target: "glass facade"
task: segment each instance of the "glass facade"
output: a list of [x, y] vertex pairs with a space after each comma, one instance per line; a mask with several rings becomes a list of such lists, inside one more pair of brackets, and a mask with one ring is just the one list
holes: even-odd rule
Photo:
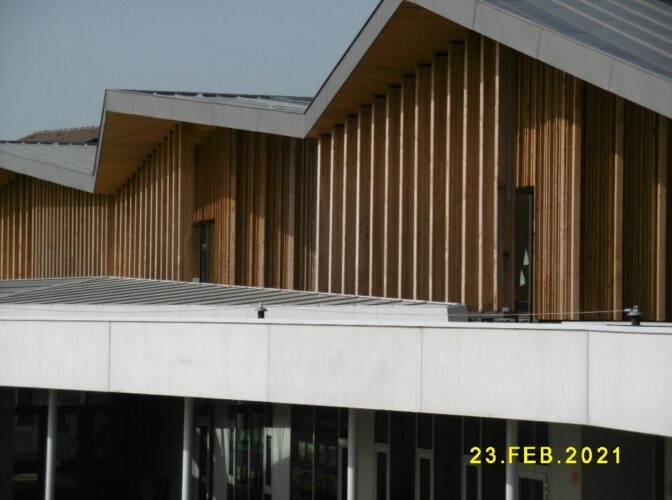
[[270, 489], [272, 480], [271, 455], [271, 436], [267, 433], [272, 426], [272, 405], [260, 403], [251, 403], [237, 402], [231, 404], [229, 408], [229, 461], [228, 465], [230, 498], [237, 500], [264, 500], [270, 497]]
[[347, 438], [347, 426], [344, 430], [348, 412], [333, 408], [294, 405], [292, 409], [291, 460], [291, 479], [290, 496], [292, 500], [339, 500], [339, 490], [344, 498], [347, 475], [347, 450], [343, 440]]
[[[125, 498], [130, 494], [130, 450], [132, 431], [131, 407], [130, 398], [125, 396], [61, 391], [58, 396], [55, 491], [55, 500], [69, 500], [88, 499], [101, 500]], [[12, 486], [14, 500], [43, 499], [47, 418], [47, 390], [21, 390], [16, 391], [14, 443], [14, 472]]]

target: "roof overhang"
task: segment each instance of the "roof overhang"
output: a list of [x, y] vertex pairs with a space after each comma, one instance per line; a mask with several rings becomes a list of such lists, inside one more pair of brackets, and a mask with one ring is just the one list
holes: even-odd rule
[[[244, 96], [232, 96], [115, 90], [106, 91], [102, 115], [100, 148], [90, 167], [90, 173], [69, 173], [67, 165], [44, 163], [31, 158], [0, 157], [0, 167], [88, 191], [113, 193], [136, 169], [176, 122], [195, 123], [203, 133], [213, 126], [302, 138], [328, 131], [334, 119], [342, 120], [378, 93], [384, 93], [387, 87], [425, 58], [430, 62], [431, 55], [452, 40], [458, 40], [469, 29], [672, 119], [672, 80], [610, 54], [584, 40], [561, 33], [512, 11], [500, 0], [383, 0], [377, 7], [310, 103], [303, 105], [276, 105], [271, 97], [266, 100]], [[670, 10], [662, 13], [672, 17], [672, 10], [662, 4], [656, 8]], [[672, 40], [665, 40], [662, 45], [672, 44]]]
[[80, 190], [92, 192], [95, 180], [93, 170], [97, 147], [93, 145], [77, 144], [39, 144], [0, 142], [0, 165], [4, 170], [29, 176]]

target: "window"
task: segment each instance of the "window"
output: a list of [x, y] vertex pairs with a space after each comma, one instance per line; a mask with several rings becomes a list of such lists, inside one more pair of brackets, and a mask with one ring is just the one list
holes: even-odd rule
[[214, 224], [212, 220], [196, 222], [193, 227], [192, 246], [194, 269], [193, 280], [204, 283], [212, 280], [212, 266], [214, 254], [211, 247]]
[[347, 410], [343, 411], [335, 408], [301, 406], [296, 404], [292, 409], [291, 456], [291, 468], [290, 499], [295, 500], [337, 500], [344, 497], [347, 477], [347, 439], [342, 439], [344, 418], [347, 423]]
[[515, 215], [515, 308], [518, 313], [533, 313], [533, 241], [534, 219], [534, 199], [533, 188], [526, 187], [516, 189]]

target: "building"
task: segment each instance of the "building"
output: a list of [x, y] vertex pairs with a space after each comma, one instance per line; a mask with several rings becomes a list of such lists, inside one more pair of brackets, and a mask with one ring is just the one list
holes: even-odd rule
[[[116, 90], [106, 91], [99, 138], [81, 132], [0, 143], [0, 279], [0, 347], [1, 425], [0, 486], [1, 498], [56, 498], [361, 499], [668, 499], [672, 488], [672, 327], [672, 270], [666, 265], [672, 248], [667, 188], [672, 159], [672, 9], [667, 1], [588, 3], [568, 1], [382, 1], [314, 98]], [[624, 323], [624, 310], [638, 305], [645, 326]], [[536, 444], [526, 464], [506, 452]], [[539, 446], [551, 446], [554, 460], [542, 464]]]

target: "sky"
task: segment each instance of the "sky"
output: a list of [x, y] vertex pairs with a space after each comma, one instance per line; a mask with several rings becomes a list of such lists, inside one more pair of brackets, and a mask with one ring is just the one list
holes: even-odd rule
[[0, 139], [15, 140], [37, 130], [99, 125], [105, 89], [171, 90], [304, 96], [314, 95], [374, 9], [379, 0], [5, 0], [0, 0]]

